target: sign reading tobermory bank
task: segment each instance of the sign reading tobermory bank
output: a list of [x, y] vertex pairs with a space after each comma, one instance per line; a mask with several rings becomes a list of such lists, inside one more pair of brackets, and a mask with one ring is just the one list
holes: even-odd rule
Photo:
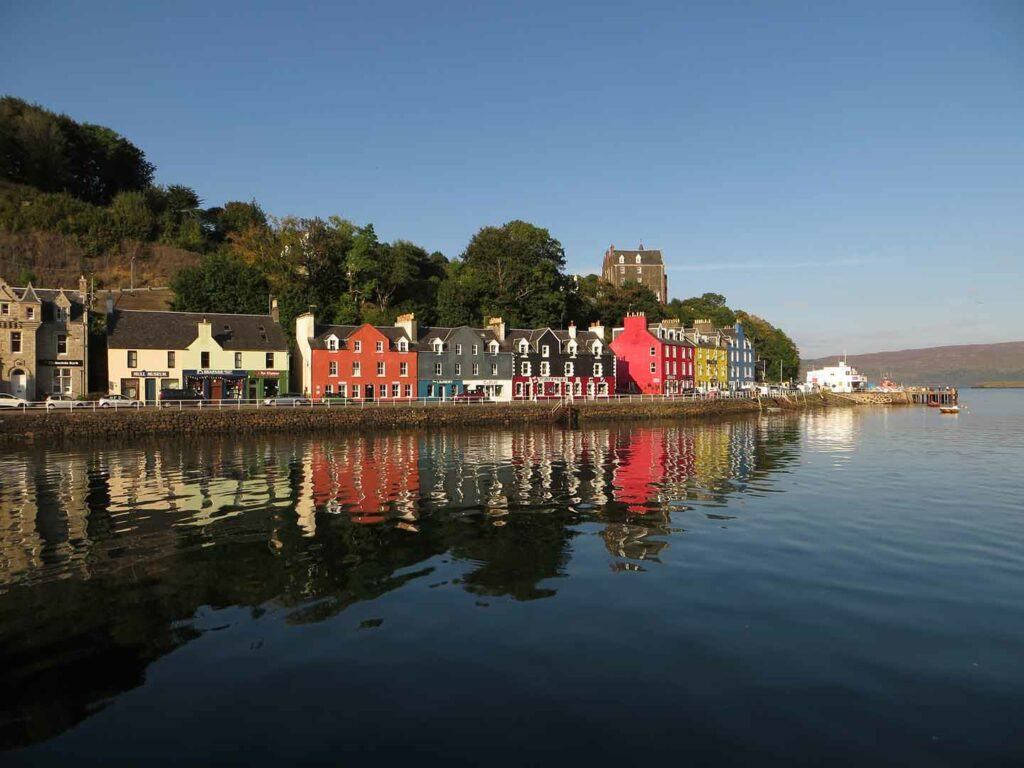
[[59, 360], [51, 360], [42, 359], [37, 362], [40, 366], [56, 367], [83, 367], [83, 360], [71, 360], [67, 359]]

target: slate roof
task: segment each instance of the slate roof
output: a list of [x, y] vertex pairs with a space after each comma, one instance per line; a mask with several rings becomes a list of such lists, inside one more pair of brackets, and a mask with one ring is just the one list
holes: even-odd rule
[[267, 315], [141, 311], [137, 310], [116, 310], [108, 320], [107, 341], [108, 348], [121, 349], [160, 349], [177, 350], [187, 348], [198, 336], [198, 325], [204, 319], [210, 322], [212, 337], [226, 350], [239, 350], [278, 351], [287, 350], [288, 343], [284, 330]]
[[[348, 349], [348, 338], [355, 332], [364, 326], [360, 325], [329, 325], [317, 327], [314, 337], [310, 342], [311, 349], [327, 349], [327, 339], [332, 335], [336, 336], [339, 340], [338, 350]], [[416, 347], [415, 341], [409, 338], [403, 328], [395, 326], [372, 326], [389, 340], [391, 349], [396, 349], [399, 341], [404, 338], [409, 344], [409, 349], [413, 351]]]
[[[41, 319], [45, 322], [54, 321], [54, 305], [61, 293], [61, 289], [53, 289], [35, 288], [30, 284], [25, 288], [11, 287], [11, 290], [20, 301], [39, 301], [42, 306]], [[79, 291], [66, 289], [62, 291], [70, 304], [69, 321], [80, 321], [85, 311], [85, 299]]]
[[660, 250], [624, 250], [614, 249], [612, 252], [612, 259], [614, 264], [618, 264], [620, 255], [625, 257], [624, 265], [636, 265], [636, 256], [640, 255], [641, 259], [640, 264], [644, 265], [663, 266], [664, 264], [662, 253]]

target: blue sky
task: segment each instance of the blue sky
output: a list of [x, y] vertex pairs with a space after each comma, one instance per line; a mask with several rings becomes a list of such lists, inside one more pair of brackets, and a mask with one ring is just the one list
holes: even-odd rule
[[670, 294], [682, 297], [713, 291], [787, 329], [808, 355], [1024, 339], [1024, 2], [659, 2], [477, 2], [248, 3], [8, 3], [0, 6], [0, 90], [120, 131], [145, 150], [162, 183], [187, 183], [210, 205], [255, 197], [273, 215], [341, 215], [358, 223], [372, 222], [384, 239], [405, 238], [456, 257], [478, 227], [520, 217], [546, 227], [564, 244], [571, 272], [597, 272], [606, 246], [662, 248], [670, 269]]

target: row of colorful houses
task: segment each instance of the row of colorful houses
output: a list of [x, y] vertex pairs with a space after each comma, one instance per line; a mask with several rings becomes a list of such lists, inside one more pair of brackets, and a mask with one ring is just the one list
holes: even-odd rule
[[106, 302], [106, 354], [94, 371], [107, 381], [89, 384], [88, 321], [91, 305], [83, 279], [78, 291], [19, 289], [0, 283], [0, 390], [33, 400], [57, 392], [78, 397], [96, 388], [151, 402], [165, 389], [184, 389], [215, 399], [262, 399], [294, 390], [316, 399], [334, 398], [362, 401], [485, 399], [496, 401], [605, 398], [621, 392], [672, 395], [695, 389], [747, 389], [754, 384], [754, 351], [740, 324], [723, 329], [703, 320], [688, 328], [673, 319], [649, 324], [642, 313], [627, 315], [621, 328], [607, 329], [598, 322], [584, 328], [508, 328], [502, 318], [490, 318], [484, 328], [421, 326], [412, 314], [399, 316], [393, 326], [320, 324], [312, 312], [297, 317], [293, 350], [279, 319], [275, 300], [266, 315], [252, 315], [116, 309], [109, 293]]

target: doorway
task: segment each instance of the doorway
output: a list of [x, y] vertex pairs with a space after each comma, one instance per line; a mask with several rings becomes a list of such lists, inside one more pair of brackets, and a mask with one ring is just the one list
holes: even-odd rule
[[157, 379], [145, 379], [145, 398], [147, 402], [152, 402], [156, 400], [156, 387]]
[[14, 369], [11, 374], [11, 380], [12, 394], [16, 397], [27, 399], [27, 375], [22, 369]]

